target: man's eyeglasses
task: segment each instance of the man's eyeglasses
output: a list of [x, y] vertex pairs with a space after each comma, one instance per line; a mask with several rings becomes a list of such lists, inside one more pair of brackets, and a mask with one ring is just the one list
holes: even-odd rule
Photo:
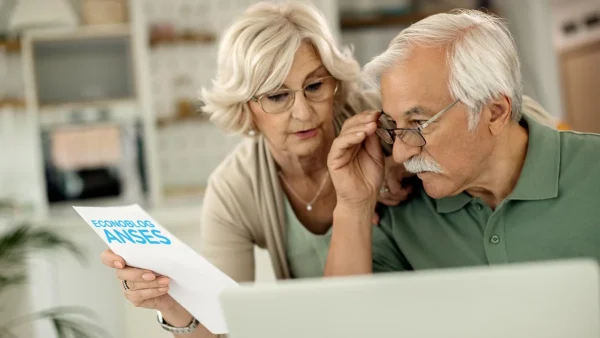
[[457, 100], [452, 103], [439, 112], [422, 124], [414, 128], [396, 128], [396, 122], [388, 115], [382, 111], [378, 123], [378, 127], [376, 131], [377, 135], [386, 143], [392, 145], [397, 137], [401, 140], [401, 141], [410, 146], [419, 147], [425, 146], [426, 141], [422, 134], [422, 130], [439, 118], [442, 115], [449, 110], [461, 100]]
[[338, 87], [338, 81], [332, 76], [326, 76], [310, 82], [301, 89], [285, 89], [270, 93], [263, 94], [258, 97], [252, 97], [252, 100], [259, 103], [262, 109], [267, 113], [272, 114], [276, 114], [284, 112], [291, 108], [294, 104], [296, 93], [302, 91], [307, 99], [314, 102], [321, 102], [329, 99], [336, 94]]

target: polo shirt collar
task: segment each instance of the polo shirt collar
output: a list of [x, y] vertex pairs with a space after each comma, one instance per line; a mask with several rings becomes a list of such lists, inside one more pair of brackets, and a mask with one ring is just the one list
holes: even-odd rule
[[529, 132], [529, 138], [526, 158], [521, 173], [514, 189], [507, 199], [512, 200], [541, 200], [555, 198], [558, 196], [559, 173], [560, 167], [560, 135], [558, 131], [549, 127], [543, 125], [526, 115], [524, 115], [524, 121]]
[[436, 210], [440, 213], [449, 213], [457, 211], [461, 209], [472, 200], [471, 196], [464, 192], [463, 192], [455, 196], [451, 196], [442, 198], [436, 200]]
[[[509, 200], [539, 200], [555, 198], [558, 196], [559, 171], [560, 167], [560, 136], [558, 131], [543, 125], [527, 115], [523, 115], [523, 123], [528, 130], [529, 137], [526, 158], [520, 175], [516, 185], [513, 191], [507, 198]], [[436, 200], [436, 208], [439, 213], [449, 213], [454, 212], [462, 208], [474, 198], [464, 192], [454, 196], [447, 197]]]

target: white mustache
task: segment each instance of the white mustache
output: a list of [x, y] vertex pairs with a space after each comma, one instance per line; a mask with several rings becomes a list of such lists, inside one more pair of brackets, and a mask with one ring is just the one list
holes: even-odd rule
[[420, 157], [415, 156], [410, 158], [404, 162], [405, 169], [409, 172], [415, 174], [423, 172], [442, 173], [442, 168], [436, 161]]

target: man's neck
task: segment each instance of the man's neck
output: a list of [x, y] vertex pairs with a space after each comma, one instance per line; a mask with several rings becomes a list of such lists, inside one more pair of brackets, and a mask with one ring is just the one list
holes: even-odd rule
[[480, 198], [488, 204], [494, 210], [514, 189], [520, 176], [526, 157], [529, 137], [527, 129], [516, 123], [511, 123], [509, 129], [502, 139], [498, 140], [497, 144], [489, 158], [488, 164], [483, 171], [485, 174], [478, 178], [471, 188], [466, 190], [471, 196]]

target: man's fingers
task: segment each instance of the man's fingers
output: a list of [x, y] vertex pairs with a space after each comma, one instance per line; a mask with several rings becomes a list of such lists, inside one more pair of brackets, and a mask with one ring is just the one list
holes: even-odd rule
[[397, 174], [393, 172], [389, 172], [387, 177], [386, 180], [386, 184], [388, 188], [391, 195], [398, 195], [401, 191], [402, 189], [401, 180], [398, 179]]
[[344, 133], [350, 130], [359, 125], [363, 125], [372, 122], [376, 122], [380, 114], [379, 112], [375, 111], [365, 111], [365, 112], [358, 114], [347, 119], [344, 123], [341, 130], [340, 129], [340, 134]]
[[404, 188], [402, 188], [397, 194], [393, 194], [393, 195], [389, 192], [384, 193], [380, 195], [378, 200], [379, 202], [388, 206], [394, 206], [408, 199], [409, 194], [412, 192], [412, 187], [408, 186], [410, 187]]
[[376, 130], [377, 129], [377, 125], [375, 122], [371, 121], [372, 122], [358, 124], [346, 129], [345, 131], [341, 132], [340, 132], [339, 136], [341, 136], [347, 134], [351, 134], [360, 132], [364, 132], [368, 135], [369, 135], [373, 134]]
[[100, 256], [102, 263], [109, 267], [114, 268], [121, 269], [125, 267], [125, 260], [120, 256], [113, 253], [111, 249], [107, 249], [102, 252]]
[[352, 158], [355, 154], [355, 152], [350, 150], [363, 142], [366, 136], [365, 132], [356, 132], [358, 133], [348, 134], [342, 135], [335, 139], [331, 148], [328, 161], [329, 163], [329, 167], [333, 170], [339, 169], [348, 163]]
[[[331, 148], [329, 156], [330, 164], [333, 164], [332, 169], [338, 169], [348, 163], [348, 162], [355, 153], [348, 150], [361, 144], [367, 135], [372, 135], [375, 131], [377, 127], [376, 121], [376, 116], [372, 112], [368, 114], [365, 113], [352, 117], [345, 122], [342, 130], [339, 135], [334, 141]], [[373, 112], [377, 114], [379, 112]]]

